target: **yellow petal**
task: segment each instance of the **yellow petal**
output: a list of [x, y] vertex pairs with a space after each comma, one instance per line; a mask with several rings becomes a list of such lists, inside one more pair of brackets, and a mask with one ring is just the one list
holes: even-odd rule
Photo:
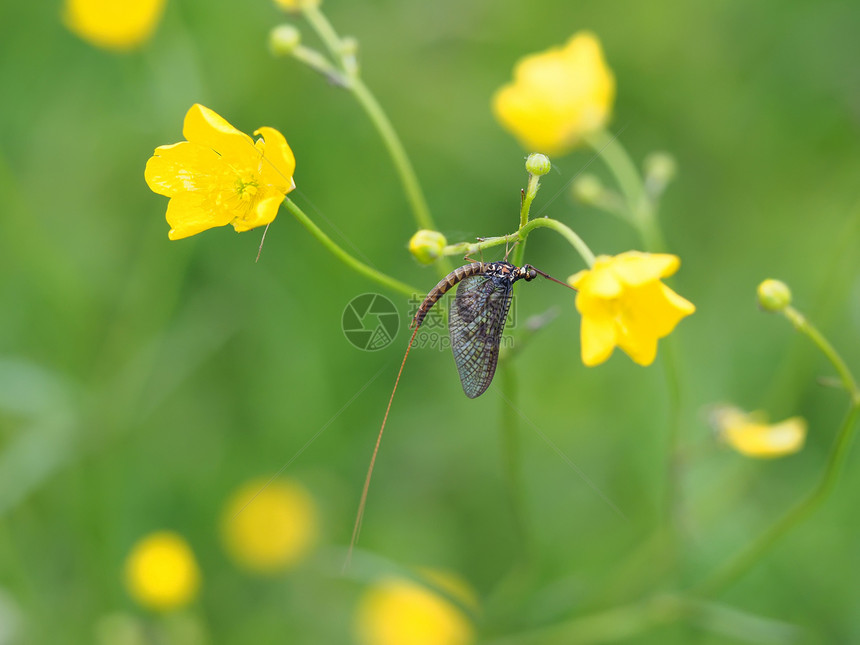
[[761, 458], [776, 458], [797, 452], [803, 447], [807, 429], [806, 421], [798, 416], [773, 425], [749, 422], [727, 427], [723, 430], [722, 436], [737, 451], [747, 456]]
[[658, 345], [658, 339], [646, 329], [634, 327], [628, 327], [618, 334], [618, 346], [636, 363], [642, 366], [647, 366], [652, 364], [656, 357]]
[[186, 192], [207, 191], [235, 183], [235, 176], [220, 156], [207, 146], [188, 142], [158, 147], [147, 163], [145, 171], [145, 178], [148, 185], [153, 192], [170, 197]]
[[433, 592], [409, 580], [390, 578], [378, 582], [365, 592], [357, 610], [356, 627], [358, 642], [367, 645], [468, 645], [474, 642], [474, 630], [465, 615], [449, 601]]
[[284, 196], [281, 192], [271, 187], [262, 187], [251, 209], [229, 222], [232, 224], [236, 232], [243, 232], [261, 226], [268, 224], [275, 219]]
[[262, 127], [254, 132], [255, 136], [259, 135], [263, 137], [263, 143], [258, 142], [257, 146], [262, 155], [262, 161], [260, 165], [260, 173], [263, 183], [273, 186], [279, 189], [284, 195], [292, 190], [296, 186], [293, 180], [296, 164], [294, 155], [284, 136], [276, 129], [268, 127]]
[[587, 280], [587, 284], [583, 284], [582, 291], [587, 291], [597, 297], [608, 299], [616, 298], [622, 293], [622, 285], [617, 276], [612, 270], [607, 269], [595, 268]]
[[630, 251], [615, 256], [612, 268], [622, 281], [631, 286], [635, 286], [674, 274], [680, 266], [680, 260], [677, 256], [669, 254], [653, 254]]
[[568, 70], [576, 70], [570, 76], [567, 88], [574, 90], [568, 98], [569, 102], [578, 106], [579, 114], [577, 124], [568, 123], [568, 139], [575, 139], [587, 133], [604, 127], [608, 120], [615, 95], [615, 79], [605, 60], [599, 39], [591, 32], [583, 31], [573, 36], [562, 51]]
[[160, 19], [163, 12], [165, 0], [125, 0], [121, 2], [114, 0], [66, 0], [64, 20], [69, 29], [83, 39], [97, 46], [110, 49], [123, 50], [134, 48], [149, 39]]
[[579, 32], [566, 45], [524, 57], [515, 65], [513, 82], [499, 89], [493, 96], [492, 107], [497, 120], [517, 138], [526, 149], [539, 151], [552, 155], [562, 154], [576, 145], [583, 136], [602, 127], [607, 121], [614, 97], [615, 87], [614, 77], [605, 64], [598, 40], [589, 32]]
[[194, 104], [188, 111], [185, 118], [183, 128], [183, 134], [188, 141], [208, 147], [214, 150], [228, 161], [236, 170], [253, 169], [257, 167], [259, 156], [251, 137], [236, 129], [218, 114], [208, 108], [199, 104]]
[[610, 357], [617, 342], [617, 331], [615, 323], [611, 317], [583, 317], [581, 324], [581, 355], [584, 366], [595, 366], [604, 362]]
[[635, 288], [630, 288], [626, 294], [626, 304], [624, 308], [626, 325], [637, 328], [655, 339], [662, 338], [669, 335], [681, 320], [695, 311], [695, 307], [688, 301], [680, 296], [661, 282], [651, 282], [641, 287]]
[[612, 299], [608, 299], [593, 295], [591, 291], [582, 288], [578, 293], [575, 300], [576, 310], [584, 317], [605, 317], [615, 319], [618, 314], [617, 302]]
[[586, 277], [590, 272], [589, 270], [582, 270], [570, 276], [567, 281], [572, 286], [577, 289], [580, 289], [582, 284]]
[[168, 204], [166, 218], [171, 227], [168, 235], [170, 240], [176, 240], [191, 236], [213, 227], [223, 226], [229, 223], [233, 217], [230, 211], [212, 208], [211, 203], [206, 195], [201, 193], [183, 193], [172, 198]]

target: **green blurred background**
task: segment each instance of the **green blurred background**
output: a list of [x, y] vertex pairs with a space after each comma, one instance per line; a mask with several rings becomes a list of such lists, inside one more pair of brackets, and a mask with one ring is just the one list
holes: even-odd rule
[[[407, 316], [408, 304], [340, 265], [284, 211], [272, 225], [258, 264], [259, 231], [238, 235], [226, 227], [178, 242], [167, 241], [166, 199], [147, 190], [142, 168], [156, 146], [181, 140], [181, 121], [190, 104], [201, 101], [247, 133], [265, 124], [283, 131], [298, 158], [295, 199], [328, 233], [388, 273], [428, 290], [439, 276], [413, 262], [405, 246], [415, 227], [383, 146], [353, 98], [291, 60], [273, 60], [266, 47], [268, 31], [285, 19], [268, 0], [238, 3], [171, 0], [156, 34], [139, 52], [116, 54], [93, 48], [62, 27], [60, 2], [0, 4], [0, 267], [0, 592], [17, 628], [8, 643], [92, 642], [99, 619], [119, 611], [147, 617], [125, 594], [120, 571], [132, 543], [151, 530], [170, 528], [186, 536], [200, 562], [204, 582], [193, 609], [213, 642], [350, 643], [352, 613], [362, 583], [337, 576], [371, 450], [408, 335], [376, 353], [358, 351], [341, 334], [341, 314], [348, 300], [364, 292], [385, 292]], [[677, 580], [654, 580], [648, 562], [628, 568], [624, 558], [649, 539], [659, 518], [666, 459], [668, 396], [660, 361], [643, 370], [619, 352], [603, 367], [585, 369], [579, 360], [578, 320], [571, 293], [543, 280], [518, 288], [517, 320], [557, 307], [560, 314], [515, 357], [516, 406], [531, 423], [518, 425], [531, 563], [510, 576], [521, 555], [507, 497], [500, 429], [505, 403], [494, 390], [474, 401], [464, 398], [449, 351], [414, 351], [404, 373], [375, 472], [360, 548], [404, 566], [422, 564], [458, 572], [482, 599], [481, 635], [501, 635], [582, 615], [696, 581], [747, 542], [816, 482], [846, 405], [844, 393], [816, 383], [832, 369], [784, 320], [757, 311], [754, 290], [764, 277], [782, 278], [851, 365], [859, 365], [860, 275], [857, 256], [860, 161], [860, 5], [843, 2], [576, 2], [329, 0], [323, 8], [339, 31], [359, 38], [363, 76], [387, 110], [414, 162], [437, 222], [450, 241], [508, 233], [516, 227], [524, 154], [492, 118], [488, 100], [520, 56], [563, 42], [582, 27], [599, 35], [619, 86], [612, 127], [637, 161], [658, 148], [676, 155], [680, 171], [663, 202], [661, 217], [670, 247], [683, 261], [671, 286], [698, 306], [672, 338], [682, 366], [684, 467], [682, 568]], [[856, 510], [860, 476], [854, 454], [831, 499], [718, 600], [745, 612], [798, 625], [812, 642], [860, 641], [860, 525]], [[321, 555], [299, 570], [268, 579], [251, 578], [234, 567], [221, 548], [217, 525], [224, 500], [242, 481], [275, 473], [322, 428], [326, 429], [283, 473], [307, 485], [322, 509]], [[724, 401], [810, 421], [806, 450], [776, 461], [749, 461], [714, 441], [705, 407]], [[635, 235], [614, 219], [573, 202], [564, 185], [592, 156], [583, 150], [556, 160], [535, 205], [538, 211], [560, 190], [545, 213], [574, 227], [599, 254], [637, 248]], [[541, 230], [529, 242], [525, 260], [561, 278], [583, 267], [562, 239]], [[629, 642], [750, 642], [747, 636], [672, 624], [631, 638]], [[617, 513], [548, 443], [556, 445], [624, 515]]]

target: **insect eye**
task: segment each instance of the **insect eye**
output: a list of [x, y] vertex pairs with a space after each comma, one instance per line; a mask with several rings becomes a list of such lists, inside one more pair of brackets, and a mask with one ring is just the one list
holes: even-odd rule
[[528, 281], [532, 280], [536, 278], [537, 274], [536, 270], [532, 268], [532, 269], [529, 270], [527, 278]]

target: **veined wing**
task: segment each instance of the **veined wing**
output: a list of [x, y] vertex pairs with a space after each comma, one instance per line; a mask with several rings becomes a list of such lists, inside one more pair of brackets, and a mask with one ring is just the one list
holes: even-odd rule
[[496, 369], [501, 334], [504, 328], [511, 300], [512, 285], [509, 281], [484, 275], [475, 275], [462, 280], [458, 286], [455, 297], [451, 300], [449, 316], [449, 331], [454, 358], [465, 394], [471, 399], [481, 395], [491, 383]]

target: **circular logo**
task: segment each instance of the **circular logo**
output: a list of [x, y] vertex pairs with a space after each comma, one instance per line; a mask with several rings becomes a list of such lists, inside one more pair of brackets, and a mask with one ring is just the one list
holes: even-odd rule
[[365, 351], [377, 351], [389, 345], [397, 335], [399, 328], [400, 316], [392, 301], [380, 294], [368, 293], [353, 298], [345, 307], [342, 317], [342, 329], [347, 340], [356, 347]]

